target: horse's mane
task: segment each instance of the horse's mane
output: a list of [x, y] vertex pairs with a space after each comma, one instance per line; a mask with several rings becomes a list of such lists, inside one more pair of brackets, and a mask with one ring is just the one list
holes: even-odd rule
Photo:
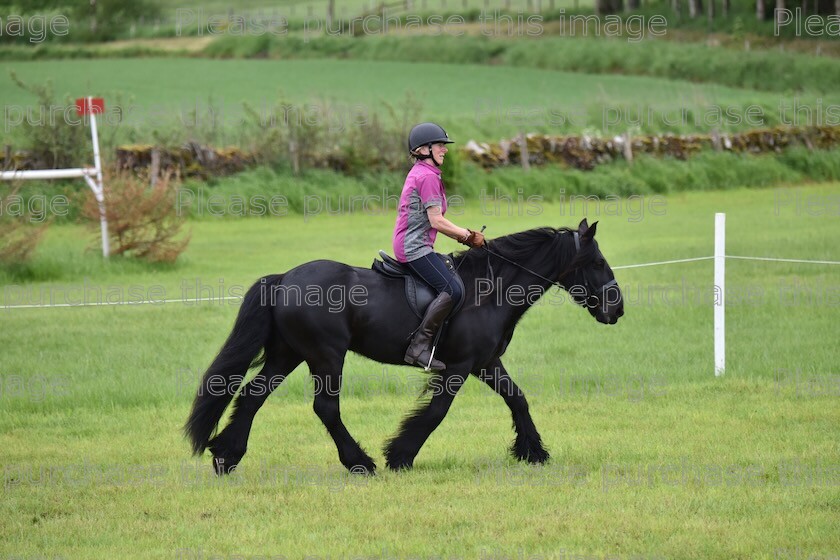
[[[574, 254], [573, 249], [565, 254], [560, 248], [565, 234], [578, 231], [570, 228], [540, 227], [499, 237], [488, 241], [487, 246], [492, 253], [499, 254], [506, 258], [521, 264], [526, 264], [530, 267], [548, 267], [558, 271], [588, 261], [595, 256], [595, 243], [589, 243], [582, 245], [581, 250], [575, 257], [573, 262], [561, 262], [569, 259]], [[487, 252], [483, 249], [470, 249], [453, 254], [457, 263], [469, 268], [476, 266], [486, 266]]]

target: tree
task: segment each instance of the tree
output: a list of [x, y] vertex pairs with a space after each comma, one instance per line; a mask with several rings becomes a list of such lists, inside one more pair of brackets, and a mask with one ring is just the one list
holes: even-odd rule
[[785, 10], [785, 0], [776, 0], [776, 4], [774, 12], [774, 21], [776, 22], [777, 30], [781, 25], [781, 21], [782, 15]]
[[694, 20], [698, 15], [702, 13], [703, 9], [702, 0], [689, 0], [689, 17]]
[[331, 26], [334, 19], [335, 11], [335, 0], [329, 0], [327, 8], [326, 23], [326, 29], [331, 29]]
[[680, 18], [681, 14], [682, 4], [682, 0], [672, 0], [672, 8], [676, 15], [678, 19]]
[[836, 0], [832, 1], [830, 0], [814, 0], [814, 7], [813, 12], [820, 15], [840, 15], [840, 1]]
[[595, 8], [598, 15], [612, 14], [617, 13], [622, 11], [624, 3], [623, 0], [596, 0]]
[[756, 16], [759, 21], [764, 21], [766, 18], [766, 11], [765, 0], [756, 0]]
[[141, 17], [151, 19], [161, 16], [161, 5], [153, 0], [133, 0], [129, 2], [122, 0], [89, 0], [85, 2], [79, 2], [75, 11], [75, 16], [80, 19], [90, 19], [90, 31], [93, 38], [100, 39], [109, 39], [114, 38], [133, 21]]

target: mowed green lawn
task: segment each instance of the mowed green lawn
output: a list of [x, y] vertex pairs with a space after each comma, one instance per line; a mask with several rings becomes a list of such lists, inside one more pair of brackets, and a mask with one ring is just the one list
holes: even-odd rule
[[[382, 366], [351, 355], [347, 361], [342, 412], [346, 426], [381, 466], [376, 478], [349, 477], [339, 467], [334, 445], [313, 412], [305, 368], [296, 371], [257, 415], [247, 455], [234, 475], [220, 481], [212, 477], [208, 457], [193, 461], [180, 431], [199, 377], [229, 333], [237, 306], [218, 303], [0, 310], [0, 445], [3, 449], [0, 556], [191, 558], [317, 557], [322, 558], [633, 558], [832, 558], [840, 552], [840, 370], [837, 365], [840, 271], [828, 265], [727, 261], [727, 372], [722, 378], [712, 375], [711, 261], [616, 271], [626, 299], [626, 314], [615, 327], [598, 324], [583, 310], [570, 304], [536, 306], [524, 318], [503, 361], [529, 397], [533, 417], [553, 458], [545, 467], [522, 467], [505, 452], [514, 435], [503, 400], [471, 378], [409, 472], [386, 472], [380, 446], [414, 405], [423, 377], [417, 369]], [[174, 267], [152, 267], [118, 260], [106, 265], [85, 249], [92, 235], [75, 225], [53, 227], [29, 274], [51, 280], [28, 284], [6, 272], [3, 306], [55, 298], [84, 283], [117, 295], [157, 286], [154, 297], [194, 297], [197, 282], [204, 298], [234, 293], [263, 274], [282, 271], [309, 259], [328, 258], [368, 267], [377, 249], [390, 247], [391, 213], [192, 221], [193, 241]], [[837, 184], [787, 189], [690, 193], [588, 211], [589, 220], [600, 219], [598, 240], [612, 266], [713, 254], [713, 213], [726, 211], [728, 254], [838, 260]], [[475, 203], [453, 221], [476, 228], [486, 223], [490, 237], [541, 225], [574, 225], [581, 219], [581, 206], [542, 204], [536, 216], [514, 205], [482, 208]], [[444, 239], [440, 251], [458, 248]]]
[[[62, 105], [65, 96], [103, 95], [109, 113], [104, 120], [103, 140], [151, 142], [155, 141], [153, 130], [163, 139], [216, 132], [215, 142], [236, 143], [242, 132], [243, 102], [247, 102], [270, 124], [271, 112], [282, 101], [290, 105], [286, 113], [309, 124], [324, 123], [335, 133], [370, 124], [374, 116], [387, 120], [386, 103], [397, 108], [405, 104], [408, 92], [413, 95], [412, 105], [421, 107], [420, 118], [444, 122], [448, 131], [462, 143], [471, 137], [482, 142], [525, 130], [558, 133], [587, 131], [599, 134], [622, 134], [628, 130], [679, 131], [749, 129], [759, 124], [774, 125], [783, 121], [792, 122], [794, 99], [790, 96], [675, 80], [634, 76], [578, 74], [528, 68], [431, 62], [424, 54], [415, 62], [340, 60], [257, 60], [163, 59], [151, 58], [9, 62], [0, 76], [0, 96], [6, 105], [6, 134], [14, 138], [25, 119], [38, 123], [42, 115], [30, 106], [36, 98], [15, 85], [7, 71], [14, 71], [24, 82], [41, 84], [50, 79]], [[797, 96], [798, 124], [823, 123], [829, 107], [840, 104], [840, 96]], [[748, 123], [746, 109], [752, 105], [764, 107], [764, 116], [753, 114]], [[121, 117], [125, 119], [118, 131], [113, 125]], [[53, 112], [61, 119], [63, 105]]]

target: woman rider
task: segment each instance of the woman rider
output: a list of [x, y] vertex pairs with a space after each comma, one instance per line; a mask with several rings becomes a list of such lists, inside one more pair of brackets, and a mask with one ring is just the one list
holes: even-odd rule
[[480, 247], [485, 243], [483, 234], [456, 225], [444, 217], [447, 207], [447, 203], [440, 168], [448, 151], [446, 144], [453, 143], [442, 127], [433, 123], [421, 123], [412, 128], [408, 140], [408, 149], [415, 163], [406, 177], [400, 200], [393, 239], [393, 247], [397, 260], [406, 264], [413, 272], [436, 290], [438, 296], [432, 301], [410, 343], [404, 359], [407, 363], [435, 370], [444, 370], [446, 365], [437, 360], [432, 360], [432, 346], [435, 335], [451, 310], [464, 296], [459, 283], [454, 279], [456, 274], [445, 262], [443, 255], [434, 252], [434, 243], [438, 231], [470, 247]]

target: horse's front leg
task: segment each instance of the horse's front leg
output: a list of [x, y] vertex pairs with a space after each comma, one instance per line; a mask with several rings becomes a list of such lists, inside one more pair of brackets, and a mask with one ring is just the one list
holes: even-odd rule
[[465, 382], [467, 374], [450, 372], [449, 369], [431, 379], [427, 391], [432, 394], [431, 400], [425, 405], [420, 407], [402, 421], [398, 433], [386, 443], [384, 450], [387, 466], [393, 470], [407, 469], [412, 467], [414, 459], [427, 439], [443, 420], [446, 415], [455, 396]]
[[511, 452], [517, 459], [536, 464], [546, 462], [549, 458], [549, 452], [542, 446], [541, 438], [532, 420], [525, 395], [510, 377], [502, 364], [500, 358], [495, 358], [486, 369], [483, 369], [476, 375], [504, 399], [512, 414], [513, 423], [516, 434], [516, 438], [511, 448]]

